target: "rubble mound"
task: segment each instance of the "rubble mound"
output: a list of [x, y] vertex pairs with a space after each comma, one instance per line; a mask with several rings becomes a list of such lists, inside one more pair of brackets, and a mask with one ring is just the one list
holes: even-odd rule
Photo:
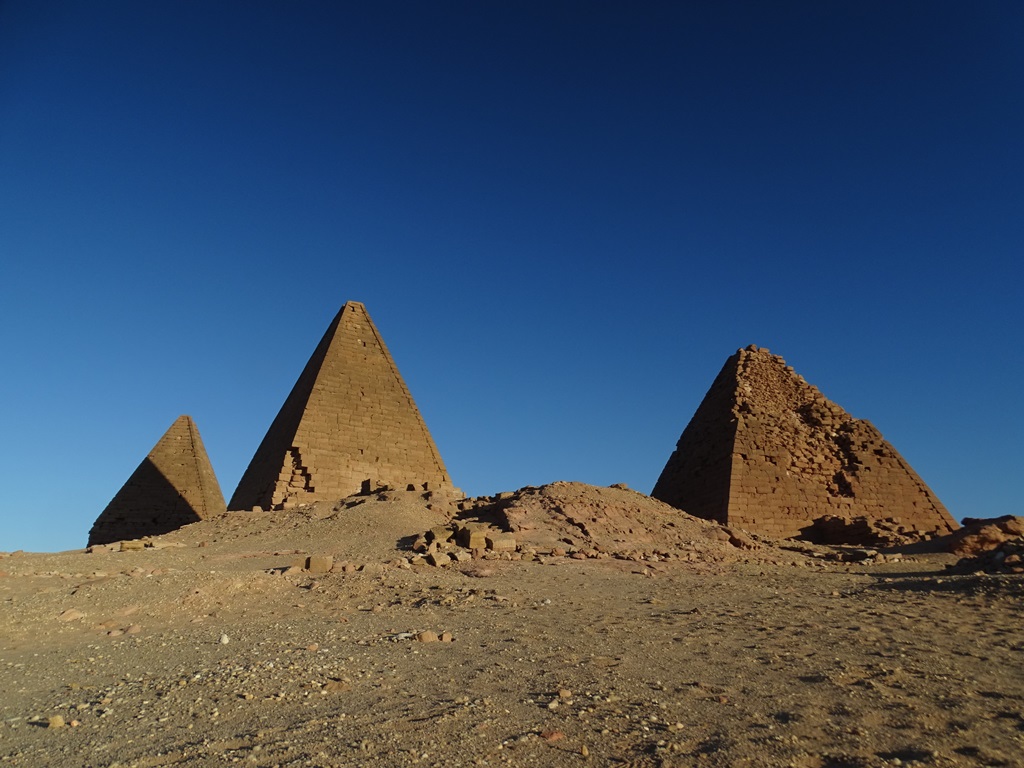
[[948, 551], [966, 558], [981, 556], [999, 549], [1005, 543], [1024, 536], [1024, 518], [1007, 515], [997, 518], [982, 519], [978, 518], [966, 518], [963, 522], [963, 528], [948, 536]]
[[734, 560], [740, 549], [752, 550], [762, 547], [761, 540], [747, 533], [692, 516], [655, 499], [621, 485], [599, 487], [577, 482], [555, 482], [541, 487], [525, 487], [517, 491], [465, 500], [459, 504], [458, 520], [476, 520], [513, 533], [520, 547], [541, 551], [564, 550], [567, 554], [632, 556], [640, 554], [658, 554], [688, 560]]
[[447, 493], [384, 489], [372, 494], [351, 496], [335, 501], [320, 501], [281, 511], [227, 512], [183, 527], [172, 533], [146, 541], [143, 545], [158, 548], [170, 546], [203, 546], [220, 553], [289, 551], [326, 553], [336, 558], [360, 561], [386, 561], [395, 557], [396, 550], [406, 547], [421, 530], [449, 523], [455, 511], [454, 497]]
[[367, 564], [401, 567], [442, 566], [472, 567], [472, 560], [534, 561], [552, 557], [717, 563], [793, 560], [773, 542], [746, 532], [695, 517], [624, 486], [599, 487], [576, 482], [559, 482], [465, 500], [455, 489], [431, 491], [383, 489], [334, 501], [321, 501], [276, 511], [228, 512], [193, 523], [164, 536], [114, 543], [93, 550], [161, 549], [171, 547], [205, 547], [209, 555], [229, 559], [246, 558], [262, 555], [295, 555], [289, 568], [313, 572], [361, 570]]
[[981, 571], [991, 574], [1024, 574], [1024, 536], [1001, 542], [997, 547], [972, 557], [962, 558], [953, 568], [956, 572], [973, 573]]
[[1007, 515], [996, 518], [965, 518], [961, 529], [942, 539], [946, 551], [962, 557], [956, 564], [948, 567], [958, 573], [1024, 574], [1024, 518]]

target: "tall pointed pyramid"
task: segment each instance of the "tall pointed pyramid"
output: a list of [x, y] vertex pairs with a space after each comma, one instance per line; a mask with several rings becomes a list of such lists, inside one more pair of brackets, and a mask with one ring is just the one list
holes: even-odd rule
[[204, 518], [225, 511], [226, 507], [221, 490], [195, 424], [190, 416], [182, 415], [177, 418], [95, 521], [89, 536], [89, 545], [100, 544], [163, 534]]
[[298, 379], [242, 477], [228, 505], [231, 510], [280, 509], [320, 499], [337, 499], [360, 492], [367, 485], [451, 487], [449, 476], [425, 424], [380, 335], [362, 303], [348, 301], [333, 320]]
[[797, 536], [819, 518], [830, 516], [846, 519], [895, 520], [908, 531], [946, 533], [959, 527], [940, 501], [902, 457], [868, 421], [855, 419], [792, 370], [782, 358], [752, 345], [730, 356], [682, 435], [650, 495], [691, 514], [778, 538]]

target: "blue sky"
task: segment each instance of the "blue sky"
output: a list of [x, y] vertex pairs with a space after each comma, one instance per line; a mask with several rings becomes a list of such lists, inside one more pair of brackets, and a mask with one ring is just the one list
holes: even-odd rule
[[343, 301], [365, 302], [416, 399], [456, 484], [474, 496], [564, 479], [651, 489], [676, 440], [728, 355], [751, 342], [777, 352], [832, 400], [878, 427], [958, 517], [1020, 513], [1023, 355], [1016, 350], [1024, 323], [1024, 4], [1017, 2], [691, 2], [54, 2], [0, 1], [0, 247], [4, 292], [0, 308], [0, 549], [58, 550], [84, 546], [90, 525], [173, 420], [184, 412], [195, 418], [227, 498], [313, 348]]

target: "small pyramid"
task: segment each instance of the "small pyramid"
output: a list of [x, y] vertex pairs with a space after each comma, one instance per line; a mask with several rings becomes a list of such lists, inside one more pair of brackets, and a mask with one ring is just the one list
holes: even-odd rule
[[195, 424], [190, 416], [182, 415], [177, 418], [99, 516], [91, 529], [88, 542], [89, 546], [163, 534], [209, 516], [224, 512], [226, 507], [221, 490]]
[[228, 507], [233, 510], [282, 509], [321, 499], [333, 500], [379, 487], [433, 489], [452, 486], [449, 476], [425, 424], [391, 356], [362, 303], [348, 301], [333, 320], [287, 398], [242, 477]]
[[959, 527], [940, 501], [909, 465], [869, 421], [855, 419], [792, 370], [782, 358], [752, 345], [730, 356], [682, 435], [650, 495], [688, 513], [776, 538], [797, 537], [821, 518], [890, 520], [912, 534], [947, 533]]

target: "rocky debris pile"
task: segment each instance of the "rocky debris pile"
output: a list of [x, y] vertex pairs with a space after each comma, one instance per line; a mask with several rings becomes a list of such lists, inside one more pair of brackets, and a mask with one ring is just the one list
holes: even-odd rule
[[560, 482], [472, 499], [459, 498], [458, 491], [384, 488], [334, 501], [321, 501], [280, 511], [227, 512], [184, 527], [168, 535], [95, 547], [93, 551], [145, 552], [168, 547], [207, 547], [206, 557], [225, 558], [295, 555], [289, 564], [268, 569], [275, 573], [301, 574], [380, 573], [390, 568], [455, 567], [464, 570], [475, 560], [545, 561], [549, 558], [591, 559], [612, 558], [635, 561], [732, 562], [745, 559], [772, 560], [782, 552], [774, 543], [738, 529], [694, 517], [625, 486], [600, 487], [574, 482]]
[[[385, 521], [379, 510], [406, 510], [401, 524], [416, 523], [415, 508], [420, 508], [419, 527], [397, 527], [395, 517], [387, 517], [391, 552], [373, 548], [386, 567], [460, 567], [476, 560], [545, 561], [551, 558], [590, 559], [612, 558], [639, 561], [669, 560], [723, 562], [738, 559], [767, 545], [744, 531], [694, 517], [621, 485], [600, 487], [579, 482], [556, 482], [539, 487], [528, 487], [494, 496], [460, 500], [442, 493], [424, 494], [381, 488], [372, 496], [353, 496], [331, 505], [323, 503], [291, 510], [292, 520], [334, 527], [316, 547], [297, 551], [298, 556], [284, 572], [331, 573], [365, 571], [370, 564], [349, 561], [360, 549], [365, 532], [347, 530], [353, 523], [369, 515], [372, 520]], [[345, 546], [327, 547], [329, 540]], [[342, 527], [351, 535], [338, 536]], [[396, 558], [394, 549], [407, 551]]]
[[976, 556], [963, 558], [952, 568], [958, 572], [974, 573], [981, 571], [991, 574], [1024, 574], [1024, 536], [1001, 542], [996, 548], [984, 552]]
[[1024, 536], [1024, 518], [1007, 515], [997, 518], [964, 518], [963, 527], [948, 537], [948, 551], [965, 558], [976, 557], [997, 550], [1005, 543]]
[[945, 549], [961, 558], [956, 564], [947, 567], [958, 573], [1024, 574], [1024, 518], [1007, 515], [996, 518], [964, 518], [963, 528], [944, 538]]
[[287, 574], [306, 573], [311, 574], [346, 573], [378, 573], [389, 566], [403, 568], [418, 566], [444, 567], [480, 559], [522, 560], [523, 556], [513, 535], [488, 524], [476, 522], [453, 522], [446, 525], [436, 525], [420, 535], [403, 537], [403, 540], [414, 539], [411, 548], [414, 554], [407, 557], [392, 558], [386, 563], [356, 563], [331, 554], [322, 552], [310, 554], [298, 552], [291, 564], [282, 570]]
[[476, 549], [472, 536], [494, 539], [498, 549], [508, 545], [498, 532], [506, 532], [513, 537], [519, 554], [531, 556], [566, 556], [578, 559], [609, 557], [634, 560], [658, 560], [721, 561], [736, 559], [740, 550], [757, 550], [764, 544], [761, 539], [743, 531], [691, 516], [664, 503], [620, 485], [601, 487], [575, 482], [557, 482], [539, 487], [526, 487], [517, 491], [464, 500], [457, 505], [459, 510], [454, 524], [462, 539], [471, 549]]
[[476, 559], [492, 559], [521, 560], [522, 556], [515, 536], [494, 526], [479, 522], [461, 522], [457, 521], [445, 526], [439, 526], [431, 529], [418, 537], [411, 547], [416, 554], [407, 560], [411, 566], [426, 565], [440, 567]]
[[861, 547], [892, 547], [906, 545], [936, 537], [936, 532], [907, 526], [896, 517], [872, 518], [865, 516], [846, 518], [835, 515], [825, 515], [815, 519], [811, 525], [801, 530], [799, 539], [825, 545], [851, 545]]

